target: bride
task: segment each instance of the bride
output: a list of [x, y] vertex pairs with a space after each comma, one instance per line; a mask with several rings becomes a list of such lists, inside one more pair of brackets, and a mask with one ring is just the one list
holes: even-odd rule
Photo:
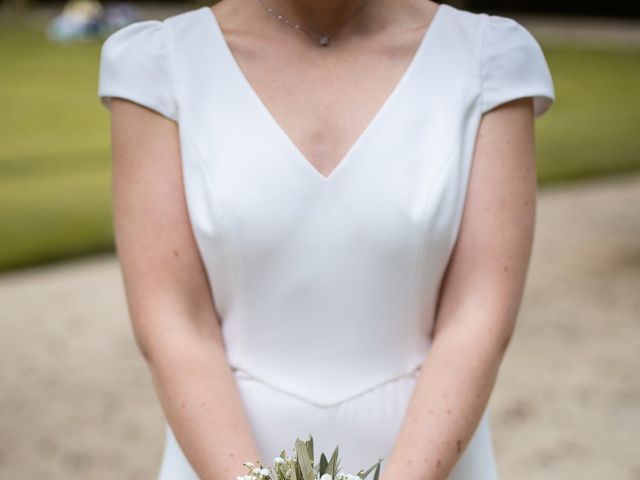
[[312, 434], [317, 452], [330, 452], [339, 444], [343, 470], [353, 473], [382, 459], [382, 480], [407, 479], [497, 480], [487, 406], [502, 358], [509, 344], [523, 292], [533, 238], [536, 191], [533, 120], [547, 111], [554, 99], [552, 79], [541, 48], [527, 30], [511, 18], [468, 11], [427, 0], [224, 0], [158, 20], [144, 20], [125, 26], [108, 37], [101, 50], [99, 96], [112, 113], [114, 233], [135, 337], [149, 367], [166, 419], [165, 447], [158, 480], [225, 480], [245, 473], [243, 461], [270, 463], [277, 454]]

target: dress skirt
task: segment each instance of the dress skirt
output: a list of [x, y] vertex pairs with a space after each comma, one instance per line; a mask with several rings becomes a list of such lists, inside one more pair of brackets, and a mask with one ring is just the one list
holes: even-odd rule
[[[415, 371], [407, 373], [330, 407], [321, 407], [277, 389], [246, 374], [240, 369], [233, 373], [264, 462], [270, 466], [283, 448], [290, 455], [294, 447], [296, 438], [306, 440], [311, 435], [314, 441], [314, 454], [316, 463], [323, 451], [328, 458], [338, 444], [342, 471], [354, 474], [361, 469], [367, 469], [383, 457], [380, 473], [384, 472], [386, 458], [390, 455], [396, 435], [399, 430], [419, 373]], [[488, 411], [485, 411], [471, 440], [465, 449], [450, 476], [449, 480], [498, 480], [490, 429]], [[169, 424], [165, 421], [165, 441], [163, 457], [157, 480], [199, 480], [177, 442]], [[240, 462], [258, 460], [241, 458]]]

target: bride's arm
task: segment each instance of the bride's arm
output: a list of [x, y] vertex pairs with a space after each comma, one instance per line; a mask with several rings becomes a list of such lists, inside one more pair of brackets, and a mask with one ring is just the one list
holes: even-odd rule
[[487, 113], [482, 120], [476, 145], [468, 192], [459, 237], [446, 272], [441, 291], [432, 346], [424, 362], [397, 438], [382, 475], [385, 480], [408, 478], [427, 480], [446, 479], [471, 438], [487, 405], [500, 364], [510, 340], [523, 293], [533, 239], [537, 180], [534, 150], [534, 132], [531, 98], [524, 98], [507, 103]]
[[215, 311], [207, 277], [191, 230], [184, 196], [177, 124], [152, 111], [125, 100], [115, 98], [112, 103], [113, 210], [116, 247], [122, 270], [129, 310], [137, 345], [150, 369], [156, 391], [166, 416], [184, 453], [202, 480], [228, 479], [247, 472], [241, 462], [260, 458], [225, 352], [218, 317]]

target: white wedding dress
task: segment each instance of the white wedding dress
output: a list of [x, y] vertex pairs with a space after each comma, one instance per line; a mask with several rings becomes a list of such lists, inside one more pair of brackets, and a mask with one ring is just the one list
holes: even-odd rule
[[[540, 45], [526, 29], [510, 18], [466, 11], [442, 4], [401, 80], [331, 175], [323, 176], [307, 161], [256, 94], [236, 62], [211, 7], [205, 6], [159, 20], [138, 21], [115, 32], [102, 45], [98, 94], [107, 107], [111, 97], [122, 97], [154, 110], [178, 123], [188, 210], [221, 321], [229, 361], [264, 460], [269, 463], [283, 449], [292, 449], [296, 438], [314, 437], [315, 451], [329, 454], [339, 444], [343, 470], [353, 473], [389, 456], [423, 361], [430, 349], [434, 310], [442, 276], [458, 234], [477, 131], [482, 114], [500, 104], [521, 97], [534, 97], [535, 116], [545, 113], [555, 99], [551, 75]], [[450, 477], [454, 480], [493, 480], [498, 479], [487, 411]], [[166, 422], [166, 443], [158, 480], [193, 480], [197, 477]]]

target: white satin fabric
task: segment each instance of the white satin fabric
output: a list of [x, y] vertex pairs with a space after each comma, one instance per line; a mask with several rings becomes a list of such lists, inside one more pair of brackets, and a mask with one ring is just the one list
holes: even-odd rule
[[[526, 29], [511, 18], [470, 12], [442, 4], [410, 64], [390, 96], [336, 168], [327, 178], [308, 162], [271, 115], [240, 70], [212, 10], [207, 5], [160, 20], [139, 21], [115, 31], [102, 46], [98, 95], [108, 108], [111, 97], [125, 98], [154, 110], [178, 123], [187, 203], [194, 233], [208, 274], [222, 326], [228, 357], [265, 462], [294, 445], [295, 438], [313, 435], [317, 450], [329, 453], [339, 443], [344, 470], [354, 473], [389, 455], [425, 355], [429, 352], [436, 302], [442, 276], [458, 235], [477, 131], [482, 114], [503, 103], [520, 97], [533, 97], [536, 117], [546, 112], [555, 99], [552, 77], [540, 46]], [[454, 480], [495, 480], [497, 476], [487, 412], [450, 478]], [[197, 479], [166, 422], [166, 445], [158, 480]]]

